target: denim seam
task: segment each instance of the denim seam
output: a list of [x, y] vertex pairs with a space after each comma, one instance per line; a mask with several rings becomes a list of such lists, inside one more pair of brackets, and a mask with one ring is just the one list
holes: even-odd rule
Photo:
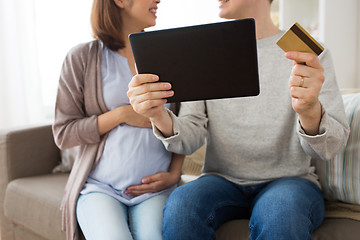
[[[312, 219], [312, 215], [313, 217], [312, 211], [314, 208], [315, 203], [314, 205], [313, 203], [309, 209], [310, 210], [309, 212], [308, 219], [309, 219], [311, 223], [310, 225], [309, 223], [308, 226], [308, 232], [312, 232], [311, 229], [311, 224], [314, 226], [313, 220]], [[310, 240], [313, 238], [310, 236], [309, 240]]]
[[[313, 221], [313, 210], [316, 204], [317, 206], [318, 204], [318, 202], [317, 202], [313, 204], [312, 204], [310, 208], [309, 207], [310, 212], [309, 210], [309, 214], [308, 218], [310, 219], [311, 223], [310, 225], [309, 223], [308, 229], [309, 231], [312, 230], [311, 232], [312, 232], [316, 229], [315, 226], [314, 222]], [[313, 229], [311, 229], [311, 225], [312, 223]], [[312, 238], [311, 236], [309, 240], [313, 239]]]
[[221, 208], [227, 206], [241, 207], [241, 204], [239, 204], [235, 202], [231, 201], [232, 202], [228, 201], [230, 202], [224, 202], [220, 204], [219, 204], [213, 208], [213, 209], [209, 214], [207, 218], [207, 223], [211, 225], [213, 225], [213, 220], [215, 219], [216, 211]]

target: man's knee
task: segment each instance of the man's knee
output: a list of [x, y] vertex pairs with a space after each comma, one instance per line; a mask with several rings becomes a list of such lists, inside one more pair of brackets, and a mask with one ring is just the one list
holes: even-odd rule
[[189, 211], [192, 206], [191, 203], [194, 200], [189, 197], [187, 193], [187, 189], [183, 186], [179, 187], [172, 192], [166, 202], [164, 208], [164, 220], [167, 219], [167, 221], [176, 220], [178, 219], [187, 212]]

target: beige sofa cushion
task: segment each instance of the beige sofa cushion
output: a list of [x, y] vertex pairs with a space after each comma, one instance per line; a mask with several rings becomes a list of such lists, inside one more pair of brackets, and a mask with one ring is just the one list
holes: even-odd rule
[[[325, 219], [320, 228], [314, 231], [313, 236], [313, 240], [358, 240], [360, 235], [359, 222], [354, 220], [346, 219]], [[227, 240], [234, 240], [234, 236], [237, 236], [236, 240], [245, 240], [249, 239], [250, 231], [248, 225], [250, 220], [235, 220], [228, 222], [224, 224], [217, 230], [216, 235], [216, 239]]]
[[201, 147], [195, 152], [191, 155], [187, 155], [185, 158], [182, 169], [182, 174], [187, 175], [199, 176], [201, 174], [202, 168], [204, 162], [206, 146], [204, 145]]
[[16, 179], [9, 184], [6, 191], [5, 200], [5, 216], [16, 224], [34, 232], [39, 235], [47, 239], [57, 240], [61, 240], [65, 239], [65, 234], [61, 230], [61, 216], [60, 205], [65, 186], [69, 174], [60, 173], [62, 174], [51, 174], [25, 178]]

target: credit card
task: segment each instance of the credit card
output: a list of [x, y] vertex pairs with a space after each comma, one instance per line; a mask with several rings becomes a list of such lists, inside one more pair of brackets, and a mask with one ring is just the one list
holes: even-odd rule
[[324, 51], [324, 49], [308, 32], [297, 23], [296, 23], [277, 41], [277, 45], [281, 48], [286, 52], [290, 51], [294, 51], [312, 53], [319, 55]]

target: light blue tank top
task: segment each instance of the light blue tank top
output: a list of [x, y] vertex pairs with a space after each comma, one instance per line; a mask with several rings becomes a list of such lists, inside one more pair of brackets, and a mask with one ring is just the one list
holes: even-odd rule
[[[121, 124], [111, 130], [105, 143], [104, 150], [97, 166], [89, 175], [81, 192], [81, 194], [93, 192], [102, 192], [114, 197], [123, 203], [130, 206], [141, 202], [153, 196], [164, 192], [171, 191], [173, 187], [159, 193], [149, 193], [134, 197], [127, 196], [124, 192], [128, 186], [141, 184], [142, 178], [161, 172], [168, 171], [169, 166], [172, 154], [165, 149], [162, 143], [153, 134], [152, 129], [135, 127], [125, 124]], [[116, 52], [112, 51], [105, 46], [102, 46], [102, 82], [104, 101], [108, 109], [111, 110], [120, 106], [129, 105], [129, 100], [126, 94], [128, 89], [128, 84], [133, 76], [128, 65], [127, 59]]]

